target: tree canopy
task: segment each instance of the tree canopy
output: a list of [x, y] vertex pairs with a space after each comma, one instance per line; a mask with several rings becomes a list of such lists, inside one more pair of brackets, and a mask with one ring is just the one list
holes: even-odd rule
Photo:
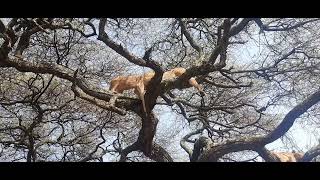
[[[36, 162], [43, 161], [74, 161], [78, 162], [95, 161], [156, 161], [161, 162], [184, 161], [281, 161], [272, 155], [273, 150], [267, 146], [278, 140], [286, 141], [288, 151], [298, 151], [293, 138], [288, 135], [294, 124], [300, 123], [302, 129], [308, 130], [316, 136], [319, 130], [320, 72], [320, 24], [319, 19], [291, 18], [106, 18], [1, 18], [0, 23], [0, 160]], [[144, 112], [141, 100], [131, 90], [118, 94], [109, 90], [111, 80], [118, 76], [141, 75], [152, 70], [155, 74], [146, 87], [145, 99], [148, 112]], [[312, 144], [298, 161], [316, 161], [320, 151], [319, 145]], [[163, 80], [164, 72], [177, 67], [185, 68], [186, 72], [179, 77]], [[188, 79], [193, 77], [204, 88], [204, 96], [188, 83]]]

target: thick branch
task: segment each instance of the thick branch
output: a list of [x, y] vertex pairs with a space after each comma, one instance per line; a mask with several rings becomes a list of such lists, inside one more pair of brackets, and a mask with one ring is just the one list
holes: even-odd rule
[[150, 157], [153, 150], [153, 139], [155, 135], [158, 122], [159, 121], [153, 112], [150, 112], [146, 117], [143, 111], [142, 111], [138, 114], [142, 119], [142, 126], [140, 132], [139, 131], [139, 136], [137, 141], [142, 145], [141, 150], [146, 156]]
[[186, 143], [191, 136], [201, 133], [205, 128], [200, 128], [202, 129], [199, 129], [195, 131], [189, 133], [182, 138], [180, 142], [180, 146], [188, 153], [190, 159], [192, 159], [192, 157], [193, 151], [187, 147]]
[[269, 150], [264, 147], [260, 148], [262, 149], [257, 149], [256, 152], [267, 162], [279, 162], [279, 159], [272, 154]]
[[[152, 110], [156, 104], [156, 101], [161, 92], [159, 86], [160, 82], [161, 84], [163, 74], [164, 72], [161, 66], [157, 63], [153, 62], [152, 68], [156, 70], [154, 75], [146, 87], [145, 100], [147, 110], [147, 114], [149, 114]], [[146, 63], [149, 64], [149, 63], [150, 62]]]
[[208, 62], [212, 64], [215, 63], [216, 59], [220, 53], [226, 49], [227, 47], [229, 38], [241, 32], [243, 29], [252, 19], [248, 18], [245, 18], [237, 25], [233, 27], [229, 30], [228, 27], [229, 29], [231, 25], [231, 21], [229, 25], [225, 24], [225, 23], [218, 27], [218, 29], [225, 28], [223, 34], [214, 50], [212, 52], [209, 58]]
[[125, 162], [127, 158], [127, 155], [132, 152], [135, 151], [139, 150], [139, 146], [138, 142], [136, 142], [131, 145], [127, 147], [121, 152], [121, 156], [119, 162]]
[[266, 144], [270, 143], [276, 140], [282, 136], [290, 129], [297, 118], [304, 113], [311, 107], [316, 104], [320, 101], [320, 90], [319, 90], [313, 94], [306, 99], [302, 102], [296, 106], [287, 114], [279, 125], [278, 125], [276, 129], [266, 136], [263, 141], [265, 145]]
[[296, 106], [287, 114], [279, 125], [272, 132], [265, 136], [259, 137], [242, 138], [242, 139], [230, 141], [222, 144], [217, 144], [213, 146], [208, 150], [206, 151], [200, 156], [199, 161], [216, 161], [224, 155], [232, 152], [236, 152], [246, 150], [252, 150], [256, 151], [260, 154], [262, 149], [265, 145], [274, 141], [283, 136], [292, 126], [295, 120], [301, 115], [305, 112], [311, 107], [320, 101], [320, 89], [306, 99], [301, 103]]
[[199, 156], [205, 149], [210, 143], [210, 139], [206, 137], [202, 136], [200, 136], [199, 139], [198, 138], [194, 144], [194, 147], [192, 155], [190, 158], [190, 161], [193, 162], [197, 161]]
[[173, 160], [169, 153], [163, 148], [159, 145], [155, 143], [153, 143], [153, 146], [150, 158], [155, 161], [160, 162], [173, 162]]
[[[159, 145], [155, 143], [153, 143], [152, 147], [152, 151], [150, 155], [148, 157], [153, 160], [157, 162], [173, 162], [173, 160], [172, 158], [166, 150]], [[121, 152], [121, 156], [119, 162], [125, 162], [129, 153], [132, 153], [130, 152], [141, 150], [142, 146], [138, 141], [134, 143], [126, 148]]]
[[[82, 79], [74, 77], [74, 71], [58, 64], [42, 62], [37, 64], [32, 63], [24, 60], [20, 58], [14, 58], [10, 59], [0, 59], [0, 63], [1, 62], [7, 67], [13, 67], [22, 72], [30, 72], [44, 74], [51, 74], [63, 79], [65, 79], [76, 84], [84, 93], [79, 93], [80, 97], [103, 108], [122, 114], [124, 113], [116, 107], [109, 106], [103, 105], [105, 103], [99, 102], [96, 98], [108, 102], [114, 94], [111, 92], [104, 92], [104, 93], [92, 90], [84, 84]], [[125, 101], [119, 102], [115, 105], [128, 110], [133, 110], [132, 103], [138, 102], [138, 100], [133, 100], [129, 101]]]
[[90, 96], [83, 92], [78, 90], [74, 83], [72, 86], [72, 90], [76, 96], [89, 102], [103, 109], [109, 110], [117, 113], [121, 115], [126, 115], [126, 111], [122, 109], [116, 107], [109, 103], [105, 101], [100, 100]]
[[304, 155], [300, 161], [303, 162], [309, 162], [314, 158], [320, 155], [320, 144], [316, 146], [307, 151]]

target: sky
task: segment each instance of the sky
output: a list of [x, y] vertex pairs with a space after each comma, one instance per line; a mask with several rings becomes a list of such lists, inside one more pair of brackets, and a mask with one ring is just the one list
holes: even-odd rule
[[[161, 111], [158, 105], [156, 113], [159, 118], [158, 129], [159, 136], [164, 136], [166, 132], [174, 127], [176, 131], [180, 130], [181, 130], [176, 137], [170, 141], [172, 142], [171, 146], [175, 153], [171, 155], [176, 159], [174, 160], [183, 161], [188, 161], [188, 156], [186, 152], [180, 147], [180, 139], [185, 135], [190, 132], [187, 121], [177, 117], [174, 113], [171, 113], [170, 107], [161, 106]], [[296, 150], [301, 151], [305, 151], [318, 143], [316, 136], [318, 134], [313, 134], [310, 130], [300, 125], [298, 119], [293, 126], [286, 135], [293, 138], [297, 146]], [[241, 49], [232, 55], [242, 60], [238, 61], [242, 64], [245, 64], [255, 59], [262, 50], [256, 43], [259, 42], [259, 34], [253, 38], [256, 42], [252, 41], [247, 43], [248, 47], [249, 48]], [[281, 139], [274, 142], [267, 145], [268, 150], [287, 151], [286, 146]], [[134, 68], [128, 73], [138, 73], [142, 72], [149, 71], [149, 69], [145, 69], [138, 67], [139, 68]], [[156, 36], [161, 30], [154, 31], [154, 27], [146, 28], [146, 31], [151, 32], [152, 36]], [[145, 52], [141, 48], [137, 47], [138, 48], [134, 48], [134, 53], [141, 55], [141, 52]], [[291, 109], [288, 109], [281, 112], [273, 112], [284, 114]], [[102, 86], [105, 87], [107, 86], [106, 82], [102, 82]], [[1, 18], [5, 23], [5, 19]], [[177, 132], [171, 132], [176, 134]], [[134, 47], [134, 45], [131, 46]]]
[[[158, 137], [165, 136], [169, 129], [173, 130], [172, 134], [178, 132], [176, 131], [181, 130], [171, 141], [170, 148], [172, 155], [176, 161], [188, 161], [188, 156], [186, 152], [180, 147], [180, 139], [184, 136], [191, 131], [187, 123], [187, 121], [182, 118], [178, 118], [172, 111], [170, 107], [161, 106], [157, 106], [155, 111], [159, 118], [158, 129], [156, 137], [160, 136]], [[308, 128], [301, 126], [298, 119], [294, 124], [292, 128], [284, 135], [290, 138], [281, 138], [272, 143], [271, 143], [266, 146], [269, 150], [282, 151], [289, 151], [293, 150], [301, 152], [304, 152], [316, 145], [317, 145], [318, 141], [316, 137], [317, 134], [313, 134]], [[230, 57], [234, 59], [240, 64], [244, 65], [253, 62], [259, 58], [261, 53], [266, 50], [260, 45], [261, 38], [262, 38], [260, 34], [256, 34], [252, 39], [248, 41], [245, 48], [240, 48], [233, 52]], [[267, 113], [280, 114], [282, 118], [291, 109], [286, 107], [280, 108], [278, 106], [277, 110], [270, 111]], [[137, 68], [133, 68], [131, 72], [129, 69], [129, 74], [134, 73], [140, 73], [145, 72], [145, 69], [139, 67]], [[286, 142], [291, 140], [296, 146], [292, 147], [288, 147]], [[134, 54], [140, 54], [144, 51], [142, 49], [136, 48]], [[148, 30], [152, 30], [152, 28], [148, 28]]]
[[[266, 146], [269, 150], [280, 151], [289, 151], [294, 150], [300, 152], [305, 152], [319, 143], [316, 137], [318, 133], [314, 135], [313, 131], [307, 127], [301, 125], [298, 118], [290, 129], [285, 135], [285, 136], [290, 138], [281, 138], [271, 143]], [[261, 36], [260, 38], [258, 34], [252, 38], [257, 41], [249, 41], [247, 44], [247, 48], [241, 48], [232, 55], [237, 58], [237, 62], [240, 64], [247, 64], [255, 60], [259, 55], [262, 51], [262, 47], [259, 45]], [[176, 157], [174, 158], [178, 158], [178, 161], [188, 161], [188, 156], [186, 152], [180, 147], [180, 139], [185, 135], [190, 132], [190, 130], [187, 125], [186, 125], [182, 131], [174, 138], [172, 145], [177, 152]], [[174, 114], [166, 111], [170, 111], [170, 109], [162, 110], [167, 113], [159, 113], [159, 117], [160, 121], [158, 125], [158, 129], [164, 129], [172, 127], [177, 118]], [[283, 118], [293, 107], [288, 108], [282, 107], [283, 108], [277, 107], [277, 110], [270, 111], [267, 113], [277, 114], [281, 114]], [[291, 141], [296, 146], [287, 146], [287, 141]], [[316, 128], [312, 130], [317, 131]]]

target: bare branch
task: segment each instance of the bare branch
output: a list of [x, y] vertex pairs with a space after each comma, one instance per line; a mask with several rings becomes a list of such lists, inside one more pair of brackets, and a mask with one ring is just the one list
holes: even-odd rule
[[261, 30], [266, 31], [288, 31], [299, 28], [299, 27], [303, 27], [302, 26], [311, 22], [314, 22], [320, 20], [319, 18], [308, 20], [303, 22], [295, 23], [297, 24], [290, 26], [291, 25], [287, 25], [287, 27], [279, 28], [281, 27], [270, 27], [266, 25], [263, 24], [260, 18], [255, 18], [254, 20]]
[[105, 31], [105, 28], [107, 20], [106, 18], [102, 18], [99, 23], [99, 31], [98, 40], [99, 40], [103, 42], [109, 47], [124, 57], [129, 61], [137, 65], [142, 66], [148, 67], [146, 61], [141, 58], [136, 57], [121, 45], [111, 40]]
[[198, 51], [199, 55], [199, 58], [201, 58], [203, 54], [202, 48], [197, 44], [191, 36], [191, 35], [188, 31], [186, 27], [186, 25], [182, 20], [181, 18], [176, 19], [178, 20], [180, 27], [181, 25], [181, 31], [183, 35], [184, 33], [184, 35], [192, 47], [197, 51]]
[[212, 81], [208, 79], [204, 78], [203, 81], [207, 83], [211, 84], [217, 87], [224, 88], [236, 88], [241, 89], [241, 87], [252, 87], [253, 83], [252, 82], [246, 85], [238, 84], [240, 85], [230, 85], [218, 84], [213, 81]]

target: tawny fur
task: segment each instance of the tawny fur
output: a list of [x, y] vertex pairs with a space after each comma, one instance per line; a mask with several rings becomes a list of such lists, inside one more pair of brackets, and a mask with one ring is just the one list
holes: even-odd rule
[[[123, 93], [124, 90], [127, 90], [134, 89], [134, 93], [138, 95], [138, 97], [142, 100], [143, 106], [144, 111], [146, 112], [146, 108], [144, 96], [146, 91], [145, 88], [148, 84], [154, 75], [156, 73], [152, 72], [148, 72], [143, 75], [139, 76], [135, 75], [131, 76], [119, 76], [111, 80], [110, 90], [117, 93]], [[186, 72], [186, 69], [182, 68], [175, 68], [165, 72], [164, 72], [162, 80], [174, 79], [175, 78], [179, 77], [184, 73]], [[189, 79], [189, 84], [194, 87], [198, 89], [198, 91], [202, 94], [204, 94], [203, 89], [197, 82], [194, 77]]]
[[296, 162], [300, 160], [303, 156], [305, 154], [301, 153], [285, 152], [271, 152], [273, 155], [279, 158], [280, 162]]

